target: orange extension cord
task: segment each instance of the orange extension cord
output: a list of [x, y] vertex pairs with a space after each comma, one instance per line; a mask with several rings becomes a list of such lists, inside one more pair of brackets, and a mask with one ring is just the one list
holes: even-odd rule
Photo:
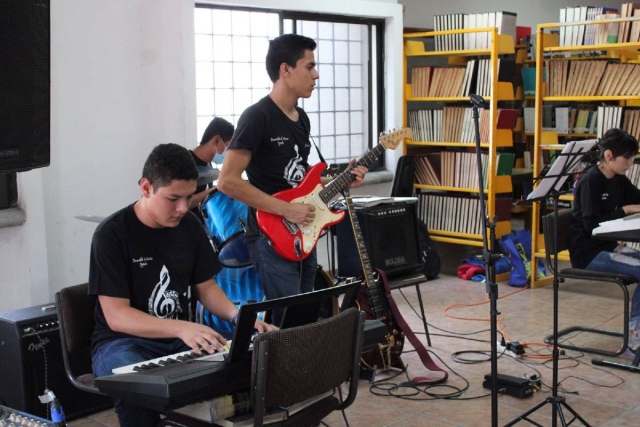
[[[489, 303], [489, 298], [485, 301], [473, 303], [456, 303], [449, 306], [444, 309], [444, 315], [450, 318], [462, 320], [490, 322], [491, 318], [475, 318], [453, 315], [448, 313], [449, 310], [459, 307], [470, 307], [482, 305]], [[521, 342], [522, 346], [525, 347], [537, 346], [552, 347], [550, 344], [537, 342]], [[497, 319], [497, 329], [508, 342], [509, 340], [509, 335], [501, 329], [500, 324], [505, 319], [501, 317]], [[528, 355], [526, 354], [521, 357], [532, 359], [551, 359], [553, 355]], [[519, 293], [529, 289], [528, 285], [527, 287], [520, 289], [499, 297], [498, 299], [502, 299]]]

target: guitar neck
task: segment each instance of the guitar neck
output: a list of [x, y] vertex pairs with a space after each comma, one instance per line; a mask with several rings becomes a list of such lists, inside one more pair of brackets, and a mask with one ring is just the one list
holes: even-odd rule
[[368, 168], [385, 150], [385, 146], [381, 143], [380, 143], [348, 168], [337, 176], [323, 189], [318, 193], [325, 204], [331, 200], [343, 190], [347, 188], [349, 184], [355, 180], [355, 176], [351, 174], [351, 170], [359, 166], [364, 166]]
[[361, 263], [365, 284], [368, 290], [370, 302], [371, 306], [378, 318], [384, 312], [382, 300], [378, 292], [378, 291], [364, 240], [357, 215], [351, 197], [346, 197], [345, 199], [350, 219], [352, 224], [356, 245]]

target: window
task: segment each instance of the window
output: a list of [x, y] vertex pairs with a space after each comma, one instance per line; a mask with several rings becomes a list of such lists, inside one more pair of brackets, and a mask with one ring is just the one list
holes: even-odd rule
[[[235, 124], [243, 110], [268, 94], [272, 87], [265, 68], [265, 60], [269, 40], [281, 34], [294, 32], [314, 39], [317, 43], [315, 53], [320, 78], [311, 98], [299, 101], [311, 119], [311, 135], [327, 163], [344, 166], [352, 158], [359, 158], [378, 141], [376, 137], [383, 128], [382, 120], [383, 96], [382, 83], [383, 21], [377, 20], [255, 9], [224, 8], [208, 5], [197, 5], [195, 11], [196, 89], [198, 133], [200, 137], [213, 116], [221, 116]], [[317, 152], [312, 149], [309, 160], [312, 165], [319, 161]]]

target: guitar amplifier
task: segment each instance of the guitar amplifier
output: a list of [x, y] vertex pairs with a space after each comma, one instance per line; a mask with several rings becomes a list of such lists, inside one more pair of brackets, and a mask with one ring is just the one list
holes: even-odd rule
[[[419, 251], [416, 206], [415, 202], [404, 201], [402, 202], [384, 203], [370, 207], [356, 207], [356, 212], [369, 258], [372, 267], [384, 271], [387, 276], [391, 277], [421, 270], [423, 266]], [[347, 212], [346, 218], [336, 225], [338, 261], [338, 275], [344, 277], [357, 277], [361, 275], [362, 269], [358, 251], [356, 247], [351, 221]]]
[[[40, 403], [38, 396], [44, 394], [45, 387], [52, 390], [60, 402], [68, 419], [78, 418], [112, 406], [112, 400], [107, 397], [82, 391], [74, 387], [66, 376], [62, 355], [61, 341], [55, 304], [49, 304], [0, 313], [0, 402], [4, 405], [43, 418], [47, 418], [47, 405]], [[74, 365], [81, 362], [71, 360]]]

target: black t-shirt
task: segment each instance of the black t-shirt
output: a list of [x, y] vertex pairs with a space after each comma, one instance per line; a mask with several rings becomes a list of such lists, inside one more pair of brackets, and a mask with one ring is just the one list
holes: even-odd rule
[[[137, 218], [132, 204], [110, 216], [99, 225], [93, 236], [90, 259], [89, 294], [129, 299], [132, 307], [157, 317], [185, 320], [193, 320], [195, 302], [192, 285], [200, 284], [214, 277], [221, 267], [201, 224], [195, 216], [188, 212], [176, 228], [152, 228], [145, 225]], [[111, 331], [98, 302], [95, 309], [96, 326], [92, 338], [92, 352], [104, 343], [128, 335]]]
[[[299, 184], [304, 176], [309, 166], [307, 162], [311, 146], [309, 138], [310, 130], [310, 122], [306, 113], [300, 108], [296, 107], [299, 114], [299, 120], [294, 122], [276, 105], [270, 97], [266, 96], [257, 103], [246, 109], [241, 116], [229, 149], [246, 149], [251, 151], [252, 157], [246, 171], [250, 183], [266, 193], [270, 194], [293, 188]], [[259, 234], [255, 218], [255, 210], [251, 208], [248, 220], [246, 240], [249, 242], [255, 240]]]
[[[196, 166], [200, 167], [204, 167], [211, 166], [210, 164], [202, 160], [191, 150], [189, 150], [195, 162]], [[203, 224], [204, 220], [200, 211], [199, 206], [194, 207], [190, 210], [200, 219]], [[197, 186], [195, 193], [196, 194], [200, 193], [208, 188], [210, 184], [205, 184], [203, 185]]]
[[616, 175], [609, 179], [602, 173], [598, 167], [590, 167], [579, 179], [575, 195], [573, 216], [569, 234], [569, 243], [571, 263], [574, 268], [584, 268], [602, 251], [612, 252], [618, 244], [614, 241], [592, 238], [592, 230], [601, 224], [599, 223], [625, 217], [623, 206], [640, 203], [640, 192], [625, 175]]

